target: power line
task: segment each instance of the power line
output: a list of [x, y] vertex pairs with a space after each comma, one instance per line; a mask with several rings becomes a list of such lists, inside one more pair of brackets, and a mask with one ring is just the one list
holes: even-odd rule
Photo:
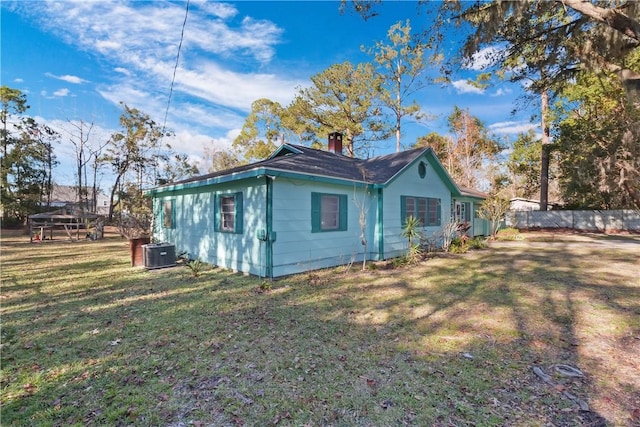
[[162, 133], [164, 136], [168, 114], [172, 98], [174, 84], [180, 57], [181, 48], [183, 43], [184, 38], [184, 34], [188, 16], [189, 8], [189, 0], [186, 0], [186, 6], [184, 20], [182, 26], [180, 41], [178, 46], [178, 50], [174, 67], [173, 74], [170, 87], [169, 95], [162, 128]]

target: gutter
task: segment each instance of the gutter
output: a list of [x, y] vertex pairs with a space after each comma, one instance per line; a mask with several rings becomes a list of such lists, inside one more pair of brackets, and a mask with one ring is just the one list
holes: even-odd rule
[[[315, 182], [322, 182], [343, 185], [356, 185], [358, 188], [372, 185], [362, 181], [358, 181], [341, 178], [330, 177], [325, 175], [321, 175], [293, 172], [278, 169], [262, 168], [259, 168], [248, 171], [219, 176], [203, 180], [192, 181], [181, 184], [176, 184], [163, 186], [144, 190], [144, 196], [151, 196], [162, 193], [179, 191], [215, 185], [252, 178], [257, 178], [266, 175], [273, 177], [279, 177], [297, 179]], [[384, 184], [373, 184], [380, 185], [384, 187]]]

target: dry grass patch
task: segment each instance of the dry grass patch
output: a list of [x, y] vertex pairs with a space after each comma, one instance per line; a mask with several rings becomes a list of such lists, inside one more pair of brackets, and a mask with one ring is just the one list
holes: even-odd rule
[[[640, 417], [640, 377], [637, 356], [640, 352], [640, 267], [637, 260], [638, 244], [607, 246], [598, 241], [496, 242], [490, 248], [452, 257], [436, 257], [410, 268], [343, 273], [338, 269], [303, 274], [274, 282], [268, 291], [258, 279], [207, 267], [197, 279], [185, 267], [151, 271], [129, 267], [128, 245], [117, 237], [98, 242], [30, 244], [23, 237], [2, 235], [2, 367], [1, 380], [2, 425], [217, 425], [349, 425], [372, 426], [419, 425], [452, 426], [635, 425]], [[586, 377], [573, 379], [556, 376], [557, 388], [545, 384], [531, 371], [535, 365], [547, 370], [556, 363], [575, 365]], [[562, 395], [564, 390], [589, 403], [591, 412], [580, 411], [576, 403]]]

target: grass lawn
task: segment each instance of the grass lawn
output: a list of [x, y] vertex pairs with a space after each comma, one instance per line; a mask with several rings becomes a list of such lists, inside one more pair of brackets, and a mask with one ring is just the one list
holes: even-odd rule
[[[177, 426], [584, 426], [627, 426], [640, 425], [640, 238], [631, 237], [586, 236], [491, 243], [490, 248], [457, 255], [439, 255], [417, 265], [390, 270], [346, 271], [341, 268], [294, 276], [268, 284], [259, 279], [208, 267], [199, 278], [183, 267], [151, 271], [130, 267], [128, 244], [116, 236], [96, 242], [30, 244], [27, 237], [3, 232], [1, 243], [1, 422], [2, 426], [106, 425]], [[564, 377], [553, 369], [556, 364], [570, 365], [583, 371], [584, 378]], [[549, 385], [533, 372], [535, 366], [552, 376]], [[580, 411], [579, 400], [589, 405], [589, 411]]]

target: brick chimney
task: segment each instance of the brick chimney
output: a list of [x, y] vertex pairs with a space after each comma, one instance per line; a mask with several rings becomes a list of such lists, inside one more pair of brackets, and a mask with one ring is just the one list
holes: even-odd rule
[[336, 154], [342, 154], [342, 139], [343, 135], [341, 133], [337, 132], [333, 132], [328, 135], [328, 151], [329, 151]]

